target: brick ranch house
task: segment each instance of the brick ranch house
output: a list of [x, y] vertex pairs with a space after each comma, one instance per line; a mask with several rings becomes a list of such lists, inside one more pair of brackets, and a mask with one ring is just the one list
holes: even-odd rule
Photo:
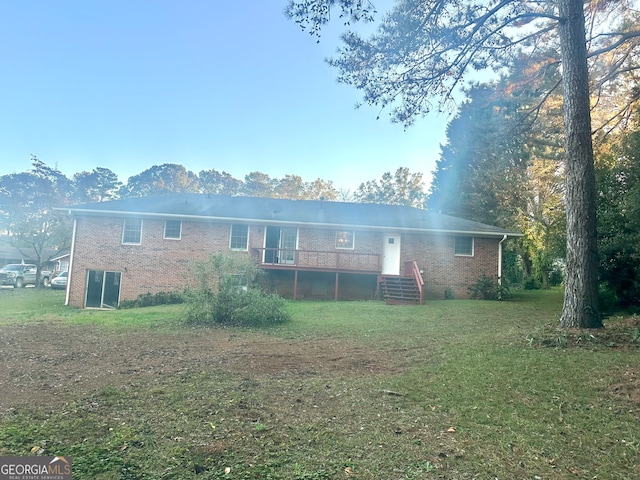
[[495, 279], [501, 276], [503, 242], [519, 233], [472, 221], [408, 207], [386, 205], [193, 194], [164, 194], [60, 208], [73, 216], [74, 224], [66, 303], [77, 308], [116, 308], [122, 300], [132, 300], [143, 294], [183, 290], [189, 283], [188, 274], [194, 262], [206, 260], [211, 253], [238, 251], [251, 256], [266, 273], [262, 278], [266, 288], [292, 299], [328, 299], [341, 300], [383, 298], [390, 303], [421, 303], [426, 298], [443, 298], [446, 289], [459, 298], [469, 297], [469, 289], [483, 274]]

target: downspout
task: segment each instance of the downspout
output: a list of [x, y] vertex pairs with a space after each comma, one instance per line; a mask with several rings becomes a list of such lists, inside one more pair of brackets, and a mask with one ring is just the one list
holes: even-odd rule
[[71, 277], [74, 258], [74, 253], [76, 237], [77, 218], [74, 217], [73, 223], [72, 240], [71, 246], [69, 263], [67, 277], [67, 286], [65, 296], [65, 306], [69, 305], [70, 292], [71, 284]]
[[498, 284], [502, 286], [502, 268], [503, 248], [503, 243], [508, 237], [509, 236], [505, 234], [499, 243], [498, 258]]

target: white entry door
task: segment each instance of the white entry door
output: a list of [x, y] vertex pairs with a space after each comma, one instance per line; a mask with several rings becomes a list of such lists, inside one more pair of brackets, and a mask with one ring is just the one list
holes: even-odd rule
[[401, 236], [398, 234], [384, 234], [384, 240], [382, 270], [382, 275], [400, 275], [401, 241]]

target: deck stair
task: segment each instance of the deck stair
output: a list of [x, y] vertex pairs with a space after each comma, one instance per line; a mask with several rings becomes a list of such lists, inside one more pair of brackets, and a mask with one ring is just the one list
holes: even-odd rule
[[414, 277], [400, 276], [381, 276], [379, 283], [382, 296], [387, 304], [421, 304], [421, 299], [420, 290]]
[[380, 275], [378, 278], [378, 290], [387, 304], [423, 304], [424, 294], [422, 273], [419, 269], [416, 260], [405, 262], [404, 275]]

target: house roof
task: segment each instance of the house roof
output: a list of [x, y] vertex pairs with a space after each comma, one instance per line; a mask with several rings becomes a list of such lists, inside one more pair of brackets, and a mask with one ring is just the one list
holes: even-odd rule
[[[31, 263], [37, 262], [37, 257], [32, 247], [17, 248], [13, 245], [10, 238], [5, 236], [0, 236], [0, 263], [15, 262], [19, 262], [21, 261]], [[65, 252], [68, 254], [68, 249], [64, 251], [50, 248], [45, 248], [42, 252], [42, 260], [45, 262], [50, 262], [58, 260], [53, 256], [57, 257]]]
[[235, 222], [303, 226], [314, 226], [426, 232], [436, 233], [472, 234], [478, 236], [521, 236], [521, 233], [469, 220], [410, 207], [391, 205], [340, 202], [320, 200], [297, 200], [221, 195], [169, 193], [159, 195], [72, 206], [57, 209], [79, 216], [135, 216], [145, 218]]

